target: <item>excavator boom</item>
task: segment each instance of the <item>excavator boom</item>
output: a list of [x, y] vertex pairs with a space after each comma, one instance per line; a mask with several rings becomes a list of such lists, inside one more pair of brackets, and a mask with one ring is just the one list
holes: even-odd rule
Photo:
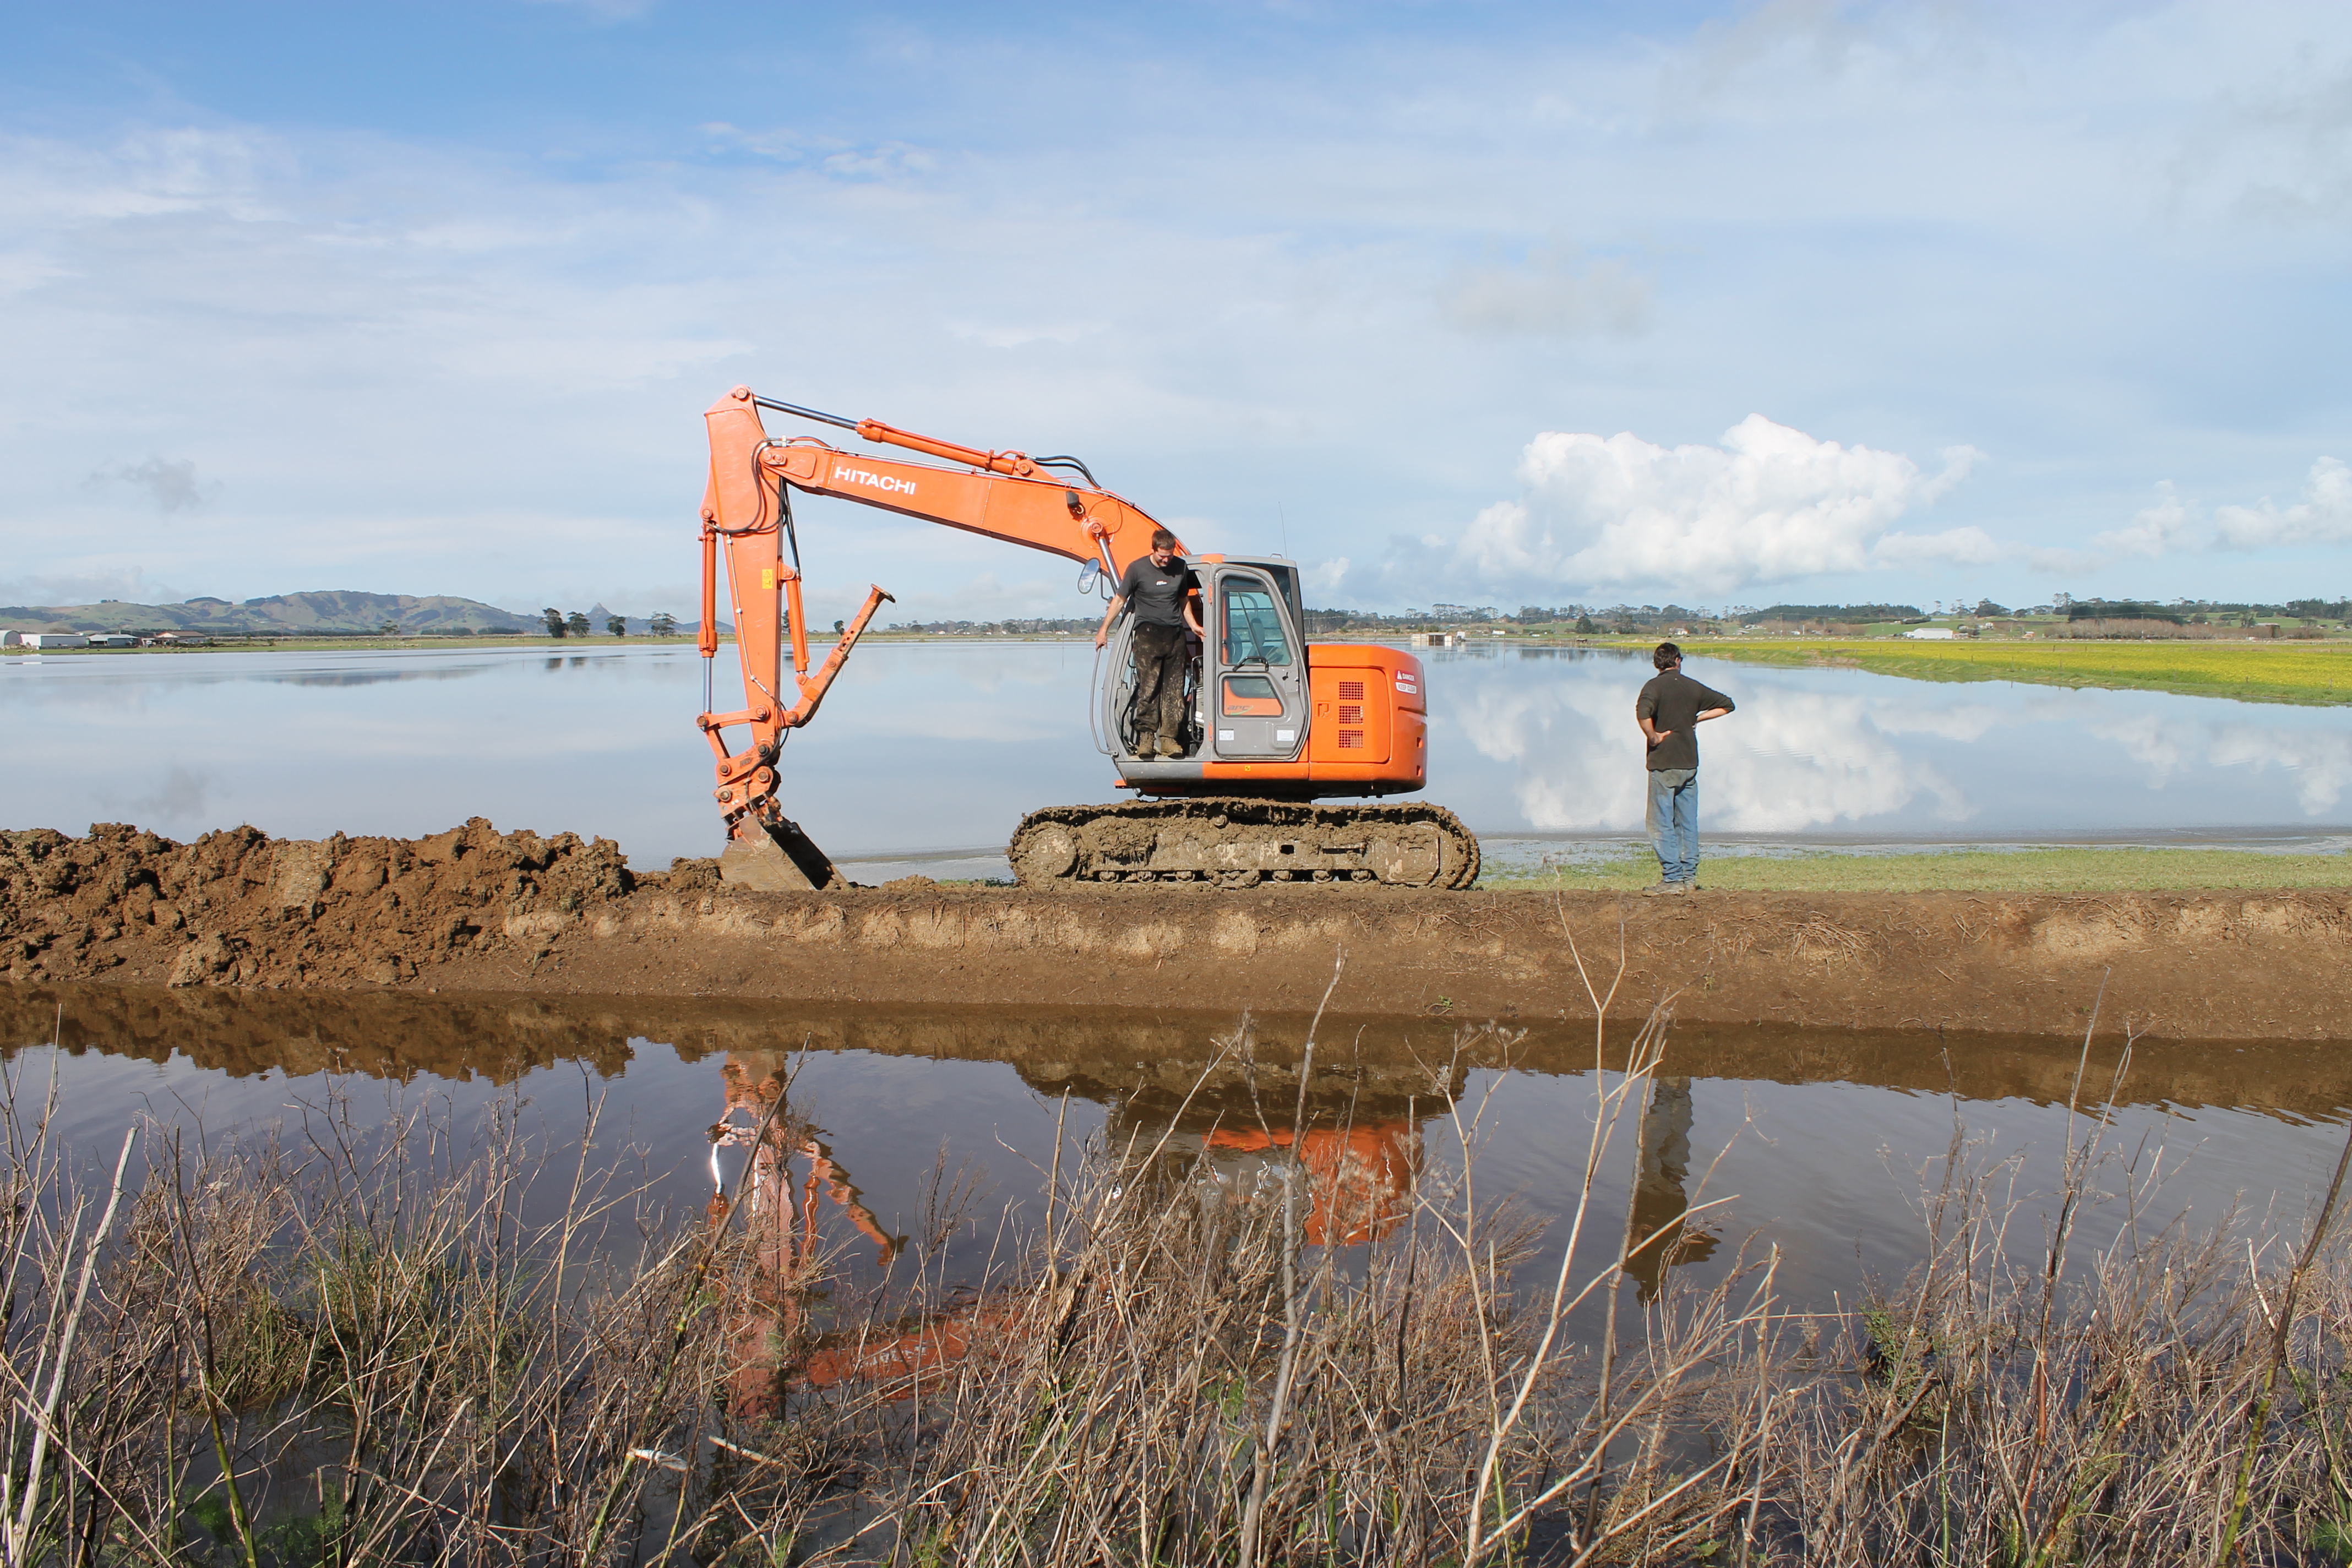
[[[739, 385], [706, 411], [710, 462], [702, 512], [703, 597], [699, 651], [711, 659], [718, 648], [719, 558], [722, 552], [746, 701], [738, 710], [703, 712], [698, 721], [715, 755], [718, 801], [729, 829], [728, 874], [780, 889], [833, 886], [839, 874], [778, 805], [776, 763], [789, 731], [813, 720], [835, 678], [887, 594], [877, 584], [817, 672], [812, 676], [791, 491], [837, 497], [1081, 561], [1097, 561], [1114, 575], [1147, 550], [1156, 523], [1138, 507], [1095, 485], [1081, 462], [972, 448], [913, 434], [873, 420], [854, 421], [761, 398]], [[864, 439], [966, 464], [965, 471], [892, 458], [845, 452], [811, 437], [774, 441], [761, 422], [761, 406], [849, 429]], [[748, 743], [730, 749], [725, 731], [740, 726], [750, 730]], [[1047, 470], [1065, 468], [1084, 483], [1063, 481]], [[790, 681], [783, 662], [787, 639], [791, 651]]]
[[[1024, 881], [1212, 879], [1243, 886], [1269, 875], [1466, 887], [1477, 870], [1476, 841], [1441, 808], [1318, 808], [1266, 815], [1258, 803], [1418, 791], [1424, 778], [1425, 712], [1418, 661], [1394, 650], [1304, 644], [1295, 569], [1287, 562], [1210, 556], [1199, 560], [1215, 622], [1199, 658], [1186, 667], [1189, 748], [1181, 757], [1136, 755], [1122, 717], [1140, 672], [1123, 626], [1110, 661], [1118, 673], [1105, 696], [1121, 784], [1150, 796], [1192, 796], [1190, 806], [1056, 807], [1024, 820], [1012, 858]], [[809, 723], [876, 611], [892, 597], [877, 584], [812, 673], [792, 493], [834, 497], [1099, 566], [1113, 582], [1149, 551], [1159, 524], [1138, 506], [1098, 485], [1079, 459], [974, 447], [756, 396], [739, 385], [706, 411], [710, 460], [702, 514], [703, 596], [700, 652], [717, 656], [721, 553], [745, 690], [741, 709], [704, 711], [698, 721], [714, 753], [718, 800], [730, 834], [721, 875], [757, 887], [782, 889], [842, 886], [838, 871], [779, 808], [777, 759], [791, 731]], [[761, 408], [837, 427], [866, 440], [958, 466], [838, 448], [813, 437], [772, 438], [760, 417]], [[1311, 856], [1276, 836], [1309, 826], [1318, 843]]]

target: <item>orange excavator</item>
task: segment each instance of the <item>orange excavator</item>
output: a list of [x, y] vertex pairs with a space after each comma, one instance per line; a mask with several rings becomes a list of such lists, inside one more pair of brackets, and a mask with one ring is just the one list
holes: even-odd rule
[[[1181, 756], [1137, 756], [1131, 618], [1116, 627], [1090, 698], [1097, 741], [1138, 801], [1044, 808], [1024, 818], [1007, 852], [1022, 885], [1180, 882], [1245, 887], [1266, 881], [1343, 881], [1420, 888], [1468, 888], [1479, 871], [1478, 841], [1450, 811], [1423, 803], [1380, 800], [1420, 791], [1426, 782], [1427, 712], [1422, 666], [1410, 653], [1380, 646], [1307, 643], [1297, 563], [1279, 556], [1190, 556], [1202, 587], [1206, 640], [1188, 679], [1189, 721]], [[792, 731], [809, 722], [877, 610], [892, 597], [877, 585], [812, 674], [793, 493], [844, 499], [1066, 557], [1082, 563], [1081, 589], [1104, 592], [1149, 549], [1155, 521], [1099, 484], [1078, 458], [976, 448], [767, 399], [738, 386], [706, 411], [710, 462], [702, 515], [701, 655], [716, 658], [721, 549], [745, 693], [741, 709], [717, 712], [708, 696], [698, 722], [716, 757], [717, 799], [730, 834], [719, 871], [725, 880], [776, 891], [846, 886], [829, 858], [782, 813], [777, 793], [780, 753]], [[761, 409], [849, 431], [864, 441], [941, 459], [949, 466], [841, 449], [814, 437], [771, 437]], [[741, 728], [749, 739], [731, 748], [726, 731]], [[1374, 804], [1320, 805], [1351, 795]]]

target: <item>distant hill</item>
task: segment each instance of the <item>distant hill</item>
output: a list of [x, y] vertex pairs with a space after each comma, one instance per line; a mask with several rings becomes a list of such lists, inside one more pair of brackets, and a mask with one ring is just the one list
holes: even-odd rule
[[[317, 591], [248, 599], [241, 604], [205, 595], [175, 605], [151, 605], [118, 600], [67, 606], [0, 606], [0, 629], [90, 632], [154, 632], [172, 630], [224, 634], [324, 635], [380, 633], [388, 623], [403, 635], [445, 635], [464, 630], [478, 634], [543, 633], [542, 618], [458, 596], [389, 595], [346, 591]], [[600, 604], [589, 612], [593, 636], [604, 636], [609, 612]], [[641, 636], [649, 629], [646, 617], [628, 616], [628, 631]], [[678, 633], [691, 636], [697, 627], [681, 621]]]
[[206, 595], [167, 606], [117, 600], [71, 606], [0, 606], [0, 628], [25, 630], [61, 629], [81, 632], [181, 630], [222, 633], [361, 633], [380, 631], [388, 622], [404, 633], [448, 632], [463, 626], [477, 632], [521, 632], [536, 627], [539, 619], [459, 596], [371, 594], [352, 591], [320, 591], [249, 599], [241, 604]]

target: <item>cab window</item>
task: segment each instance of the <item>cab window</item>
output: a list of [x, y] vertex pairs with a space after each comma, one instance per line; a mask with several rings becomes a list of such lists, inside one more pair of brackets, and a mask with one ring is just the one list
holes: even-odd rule
[[1264, 579], [1244, 574], [1224, 577], [1219, 588], [1221, 623], [1223, 630], [1223, 662], [1228, 669], [1255, 662], [1268, 668], [1287, 668], [1292, 662], [1291, 647], [1276, 596]]

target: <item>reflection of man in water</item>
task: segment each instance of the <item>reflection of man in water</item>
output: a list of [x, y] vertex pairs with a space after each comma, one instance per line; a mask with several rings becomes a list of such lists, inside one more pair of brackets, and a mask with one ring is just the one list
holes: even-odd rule
[[1133, 754], [1140, 759], [1183, 756], [1184, 687], [1187, 662], [1186, 632], [1203, 638], [1198, 607], [1199, 580], [1176, 552], [1176, 537], [1167, 529], [1156, 529], [1149, 554], [1132, 562], [1122, 575], [1095, 642], [1098, 648], [1105, 645], [1111, 626], [1122, 607], [1132, 603], [1135, 625], [1131, 645], [1136, 674], [1132, 703], [1137, 731]]
[[1630, 1242], [1639, 1249], [1629, 1261], [1625, 1271], [1635, 1279], [1641, 1300], [1656, 1300], [1669, 1267], [1706, 1258], [1715, 1249], [1716, 1238], [1703, 1230], [1685, 1227], [1684, 1215], [1689, 1203], [1685, 1188], [1694, 1115], [1692, 1079], [1683, 1077], [1661, 1077], [1653, 1080], [1649, 1100], [1640, 1126], [1640, 1168], [1633, 1194]]
[[1682, 652], [1675, 643], [1663, 642], [1654, 650], [1654, 664], [1659, 673], [1640, 690], [1635, 715], [1647, 744], [1647, 829], [1660, 865], [1661, 883], [1644, 891], [1680, 894], [1696, 889], [1699, 857], [1696, 724], [1734, 711], [1733, 700], [1681, 674]]

